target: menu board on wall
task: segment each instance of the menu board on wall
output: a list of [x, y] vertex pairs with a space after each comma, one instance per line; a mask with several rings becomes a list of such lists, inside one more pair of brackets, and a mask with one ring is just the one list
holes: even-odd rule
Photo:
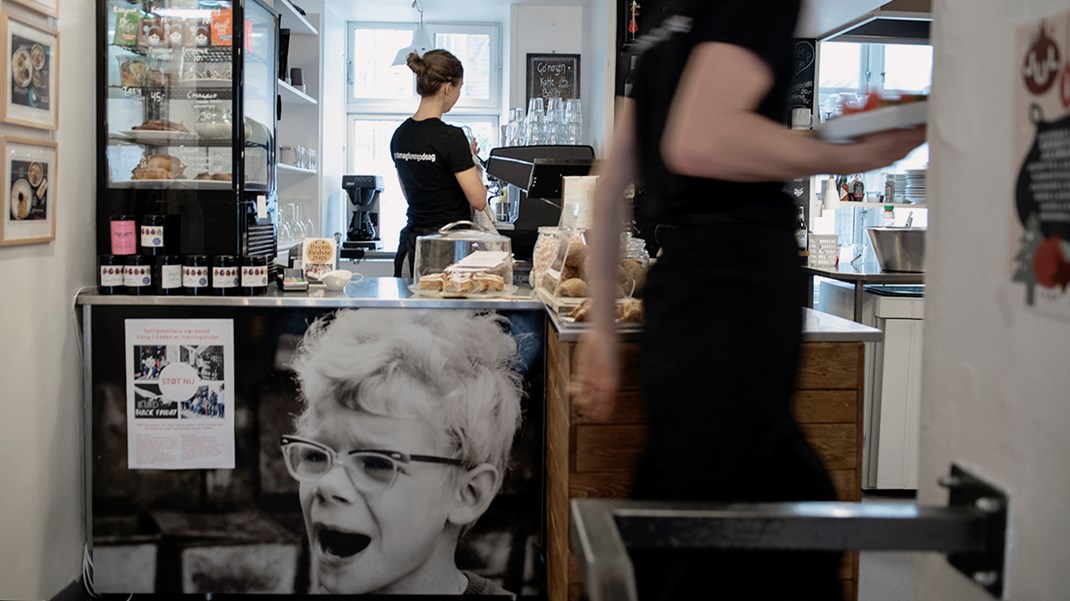
[[1012, 281], [1022, 286], [1021, 298], [1024, 305], [1048, 314], [1070, 317], [1070, 203], [1070, 55], [1070, 11], [1018, 27], [1016, 42], [1014, 89], [1014, 156], [1017, 178], [1014, 193], [1017, 221], [1012, 224]]
[[528, 53], [527, 60], [526, 79], [527, 83], [526, 90], [528, 98], [560, 98], [564, 100], [575, 98], [580, 98], [580, 54], [553, 54], [545, 55]]
[[816, 72], [816, 39], [795, 39], [794, 44], [794, 54], [793, 73], [789, 96], [788, 108], [812, 108], [814, 104], [814, 99]]

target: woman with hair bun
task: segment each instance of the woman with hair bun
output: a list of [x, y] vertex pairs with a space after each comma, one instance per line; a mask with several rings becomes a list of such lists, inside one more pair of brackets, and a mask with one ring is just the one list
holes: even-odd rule
[[409, 258], [408, 277], [412, 278], [417, 236], [434, 233], [450, 222], [471, 219], [472, 209], [483, 211], [486, 206], [486, 188], [474, 157], [474, 151], [462, 129], [445, 124], [440, 118], [458, 102], [463, 82], [463, 67], [459, 59], [446, 50], [436, 49], [427, 52], [421, 57], [416, 51], [408, 54], [407, 63], [416, 76], [417, 91], [422, 98], [415, 114], [400, 125], [392, 137], [390, 148], [404, 196], [408, 205], [406, 227], [402, 229], [394, 265], [394, 277], [402, 277], [405, 258]]

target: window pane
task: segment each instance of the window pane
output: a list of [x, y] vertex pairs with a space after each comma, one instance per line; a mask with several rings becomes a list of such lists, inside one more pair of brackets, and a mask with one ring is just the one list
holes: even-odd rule
[[861, 71], [862, 53], [862, 45], [857, 43], [835, 42], [822, 42], [820, 48], [819, 79], [819, 88], [853, 89], [860, 90], [863, 86]]
[[932, 71], [932, 47], [925, 45], [899, 45], [887, 44], [885, 48], [885, 74], [884, 89], [920, 93], [925, 91], [930, 87]]
[[412, 73], [405, 65], [393, 67], [391, 65], [399, 49], [409, 45], [413, 36], [413, 31], [408, 29], [355, 29], [353, 37], [352, 59], [353, 67], [353, 97], [359, 99], [385, 99], [408, 100], [415, 95]]
[[389, 150], [389, 144], [394, 132], [404, 119], [403, 117], [372, 120], [355, 119], [351, 122], [353, 129], [348, 154], [349, 165], [346, 173], [366, 175], [378, 175], [383, 177], [384, 191], [380, 196], [379, 207], [379, 236], [383, 243], [383, 250], [396, 251], [400, 230], [405, 226], [407, 205], [401, 190], [396, 171]]
[[457, 33], [436, 33], [435, 38], [436, 46], [450, 51], [461, 61], [464, 68], [464, 84], [462, 88], [462, 99], [487, 100], [491, 98], [491, 36], [487, 34]]
[[481, 158], [485, 160], [489, 157], [490, 149], [497, 146], [497, 141], [501, 135], [496, 131], [498, 122], [496, 118], [456, 115], [447, 115], [445, 118], [449, 124], [459, 127], [466, 126], [470, 128], [479, 145]]

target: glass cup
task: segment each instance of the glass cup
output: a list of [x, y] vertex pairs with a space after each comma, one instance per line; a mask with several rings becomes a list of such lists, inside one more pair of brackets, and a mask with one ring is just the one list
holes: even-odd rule
[[570, 98], [565, 103], [565, 114], [566, 122], [578, 121], [582, 121], [582, 101], [578, 98]]
[[536, 116], [540, 119], [544, 113], [544, 105], [542, 97], [534, 97], [529, 99], [527, 113], [529, 119]]

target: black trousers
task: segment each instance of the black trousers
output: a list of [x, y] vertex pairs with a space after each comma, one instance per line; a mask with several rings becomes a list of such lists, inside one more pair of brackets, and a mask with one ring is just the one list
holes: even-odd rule
[[394, 277], [405, 277], [403, 274], [405, 259], [408, 258], [408, 266], [407, 275], [409, 279], [413, 279], [416, 244], [418, 236], [433, 234], [439, 231], [440, 227], [414, 227], [410, 225], [406, 225], [400, 232], [398, 249], [394, 259]]
[[[639, 469], [634, 497], [641, 499], [724, 502], [762, 502], [836, 499], [829, 475], [793, 420], [791, 405], [801, 341], [803, 284], [790, 213], [784, 211], [783, 223], [735, 223], [658, 229], [663, 253], [650, 272], [644, 296], [646, 319], [641, 346], [641, 365], [649, 427], [648, 445]], [[843, 598], [837, 576], [841, 553], [636, 551], [632, 553], [641, 600], [686, 599], [837, 601]]]

